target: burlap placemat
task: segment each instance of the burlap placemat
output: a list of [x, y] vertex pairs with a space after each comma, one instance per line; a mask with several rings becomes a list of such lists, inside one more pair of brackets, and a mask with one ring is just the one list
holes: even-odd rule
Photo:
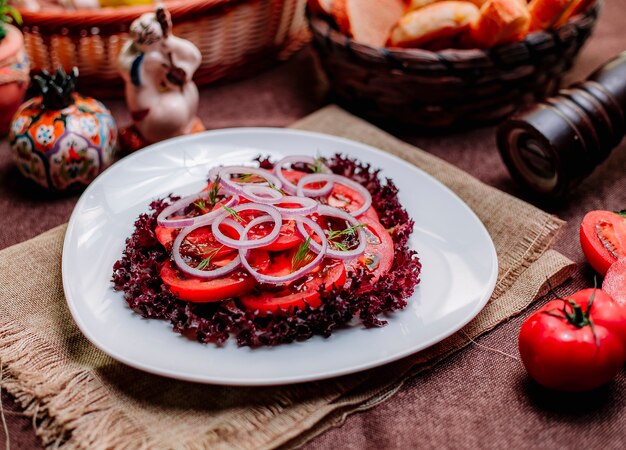
[[46, 445], [60, 445], [64, 448], [136, 448], [219, 449], [224, 448], [261, 449], [300, 443], [343, 419], [348, 413], [373, 406], [391, 396], [408, 377], [431, 366], [512, 315], [517, 314], [545, 290], [547, 280], [557, 286], [571, 274], [573, 264], [560, 254], [548, 249], [562, 223], [556, 218], [479, 182], [463, 172], [429, 154], [401, 142], [370, 125], [334, 107], [329, 107], [297, 123], [296, 128], [325, 132], [361, 141], [402, 157], [435, 176], [460, 195], [484, 222], [496, 245], [500, 267], [496, 289], [486, 308], [460, 332], [424, 352], [375, 370], [327, 381], [271, 388], [237, 388], [199, 385], [167, 379], [140, 372], [118, 363], [91, 345], [74, 325], [64, 300], [61, 276], [61, 255], [65, 226], [53, 229], [35, 238], [0, 252], [0, 358], [3, 373], [2, 387], [12, 393], [32, 418], [38, 434]]

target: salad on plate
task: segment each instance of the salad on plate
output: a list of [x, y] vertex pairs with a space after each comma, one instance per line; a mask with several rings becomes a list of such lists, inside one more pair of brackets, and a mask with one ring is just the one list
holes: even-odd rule
[[413, 228], [413, 221], [399, 202], [397, 189], [391, 179], [382, 180], [378, 171], [357, 160], [337, 154], [332, 158], [289, 156], [275, 162], [259, 156], [252, 166], [221, 166], [210, 169], [206, 188], [183, 199], [172, 195], [151, 202], [149, 212], [138, 216], [133, 234], [128, 238], [121, 258], [113, 265], [113, 288], [123, 292], [127, 304], [143, 317], [170, 321], [175, 331], [193, 340], [220, 345], [233, 337], [240, 346], [269, 346], [307, 339], [315, 335], [328, 336], [342, 327], [360, 322], [366, 328], [386, 325], [385, 315], [405, 307], [420, 279], [421, 264], [415, 251], [409, 248], [408, 241]]

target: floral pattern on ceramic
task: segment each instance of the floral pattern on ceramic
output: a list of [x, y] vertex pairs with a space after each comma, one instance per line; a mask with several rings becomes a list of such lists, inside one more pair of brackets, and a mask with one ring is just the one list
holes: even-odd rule
[[117, 138], [117, 128], [115, 122], [108, 109], [99, 101], [73, 93], [72, 97], [73, 103], [59, 110], [49, 109], [42, 104], [40, 96], [25, 103], [16, 114], [9, 133], [9, 141], [18, 167], [22, 174], [44, 187], [60, 190], [88, 185], [96, 176], [113, 162]]
[[57, 146], [59, 150], [52, 154], [49, 160], [49, 167], [52, 183], [55, 187], [68, 185], [77, 182], [86, 185], [90, 183], [98, 174], [99, 162], [99, 153], [97, 149], [91, 146], [85, 137], [72, 133], [68, 133], [59, 140]]
[[34, 152], [32, 142], [28, 136], [19, 136], [12, 145], [12, 147], [15, 153], [15, 159], [19, 169], [24, 176], [42, 185], [41, 180], [44, 182], [43, 186], [48, 187], [46, 176], [46, 171], [44, 163], [41, 156]]

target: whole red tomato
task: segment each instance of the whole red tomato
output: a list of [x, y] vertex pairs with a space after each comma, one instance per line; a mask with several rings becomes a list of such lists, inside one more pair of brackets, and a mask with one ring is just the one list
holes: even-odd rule
[[[563, 391], [584, 391], [596, 388], [610, 381], [621, 369], [626, 359], [626, 345], [621, 339], [618, 331], [623, 324], [618, 321], [608, 320], [607, 306], [612, 299], [607, 295], [596, 289], [592, 298], [589, 291], [593, 294], [593, 288], [575, 294], [570, 298], [551, 301], [528, 319], [521, 328], [519, 338], [519, 349], [523, 364], [532, 378], [545, 387]], [[574, 298], [584, 299], [584, 309]], [[598, 302], [597, 315], [595, 300], [597, 296], [603, 299]]]

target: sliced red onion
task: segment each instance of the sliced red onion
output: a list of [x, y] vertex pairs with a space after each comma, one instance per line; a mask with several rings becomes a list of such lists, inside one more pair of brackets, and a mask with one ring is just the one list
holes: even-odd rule
[[[327, 246], [327, 241], [323, 231], [320, 226], [310, 219], [305, 217], [301, 217], [295, 220], [305, 222], [320, 238], [322, 242], [319, 252], [313, 260], [299, 269], [285, 276], [276, 276], [266, 275], [259, 272], [252, 267], [247, 260], [248, 249], [240, 248], [239, 255], [243, 266], [259, 283], [276, 284], [285, 284], [297, 280], [317, 267], [323, 260]], [[260, 223], [273, 220], [267, 216], [256, 218], [247, 225], [244, 230], [242, 235], [242, 239], [246, 239], [248, 233], [252, 228]], [[309, 241], [313, 244], [313, 238]]]
[[[336, 258], [345, 260], [349, 259], [353, 259], [363, 254], [367, 245], [367, 237], [359, 222], [351, 215], [347, 212], [337, 208], [324, 205], [320, 205], [317, 212], [321, 216], [334, 217], [344, 220], [349, 223], [349, 226], [358, 227], [355, 231], [360, 244], [354, 249], [344, 251], [333, 248], [332, 243], [328, 241], [326, 253], [328, 257]], [[309, 235], [306, 230], [303, 223], [296, 221], [298, 230], [303, 237], [308, 237]], [[310, 246], [314, 252], [322, 251], [323, 246], [311, 239]], [[325, 233], [323, 241], [327, 241], [328, 239]]]
[[[181, 210], [189, 205], [199, 199], [205, 199], [210, 195], [209, 191], [201, 191], [201, 192], [182, 198], [166, 208], [158, 215], [157, 220], [158, 225], [169, 228], [180, 228], [192, 226], [199, 223], [208, 224], [223, 212], [222, 208], [214, 210], [202, 215], [194, 217], [175, 219], [168, 219], [169, 216]], [[217, 195], [232, 195], [224, 204], [229, 207], [236, 205], [238, 202], [238, 197], [233, 194], [228, 194], [220, 190]]]
[[[331, 192], [334, 186], [334, 182], [327, 178], [333, 174], [323, 174], [317, 173], [315, 174], [309, 174], [304, 176], [299, 180], [296, 191], [296, 195], [300, 196], [313, 197], [321, 197], [325, 196]], [[325, 183], [322, 187], [318, 188], [306, 188], [303, 186], [308, 185], [307, 184], [324, 181]], [[315, 176], [315, 180], [309, 180], [311, 176]], [[319, 175], [323, 177], [322, 179], [318, 179]]]
[[276, 204], [273, 205], [281, 214], [283, 218], [295, 218], [312, 214], [316, 212], [319, 206], [319, 203], [313, 199], [307, 197], [283, 196], [279, 203], [282, 204], [301, 204], [300, 208], [281, 207]]
[[282, 225], [282, 220], [281, 215], [277, 209], [270, 205], [266, 205], [255, 203], [248, 203], [246, 204], [240, 204], [232, 208], [237, 213], [248, 210], [266, 212], [269, 216], [269, 220], [274, 221], [274, 228], [268, 235], [259, 239], [252, 240], [244, 239], [243, 235], [238, 239], [233, 239], [225, 235], [219, 228], [225, 219], [232, 218], [229, 212], [224, 212], [212, 222], [212, 231], [214, 236], [217, 241], [223, 244], [236, 249], [247, 248], [256, 248], [271, 244], [279, 237], [280, 229]]
[[[212, 279], [221, 277], [226, 275], [238, 268], [241, 264], [241, 259], [239, 255], [234, 258], [231, 262], [224, 266], [211, 270], [204, 270], [193, 267], [186, 263], [180, 252], [181, 245], [186, 236], [200, 227], [207, 226], [207, 224], [196, 224], [196, 225], [184, 228], [180, 232], [174, 241], [172, 249], [172, 254], [175, 262], [180, 270], [189, 275], [205, 279]], [[243, 227], [237, 223], [229, 224], [229, 226], [233, 226], [241, 235], [243, 232]]]
[[[372, 200], [371, 195], [365, 187], [358, 183], [346, 177], [334, 174], [310, 174], [301, 178], [298, 184], [298, 195], [315, 196], [321, 196], [327, 194], [320, 194], [321, 191], [332, 182], [345, 185], [350, 187], [357, 191], [363, 198], [364, 203], [361, 207], [354, 211], [349, 212], [352, 216], [356, 217], [364, 213], [371, 206]], [[313, 190], [304, 188], [305, 184], [327, 181], [326, 186], [312, 195], [309, 193]]]
[[254, 202], [264, 204], [274, 204], [280, 202], [283, 198], [283, 194], [275, 189], [268, 186], [259, 185], [253, 184], [243, 186], [242, 191], [242, 196], [243, 196]]
[[266, 180], [267, 183], [271, 183], [275, 187], [279, 189], [282, 187], [282, 182], [270, 172], [263, 169], [241, 166], [229, 166], [227, 167], [221, 167], [220, 170], [209, 171], [211, 181], [214, 181], [218, 175], [219, 175], [223, 188], [231, 192], [239, 194], [243, 194], [243, 186], [250, 185], [256, 185], [265, 186], [268, 184], [262, 183], [251, 183], [231, 181], [231, 174], [251, 174], [256, 175]]
[[[292, 156], [288, 156], [282, 159], [275, 164], [273, 171], [283, 184], [282, 189], [289, 194], [292, 195], [296, 194], [297, 190], [297, 186], [288, 180], [282, 173], [282, 168], [287, 165], [292, 164], [303, 163], [312, 165], [316, 165], [316, 158], [304, 155], [296, 155]], [[321, 164], [322, 173], [331, 173], [331, 171], [325, 164]]]

